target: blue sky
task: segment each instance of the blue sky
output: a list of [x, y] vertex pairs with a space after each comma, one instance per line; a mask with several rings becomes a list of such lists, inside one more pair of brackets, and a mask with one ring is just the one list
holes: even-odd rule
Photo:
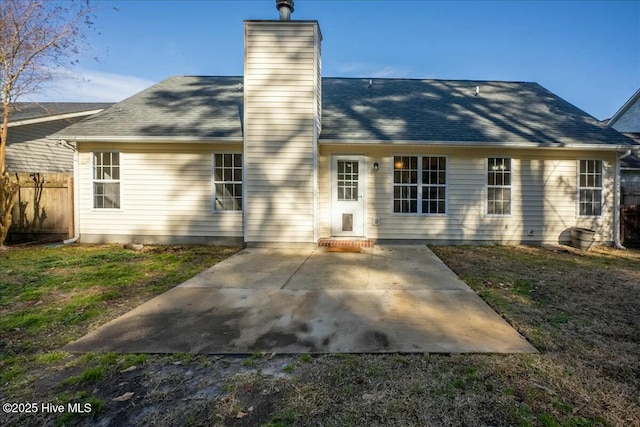
[[[385, 77], [527, 81], [535, 81], [599, 119], [609, 118], [640, 86], [640, 1], [392, 1], [296, 0], [293, 19], [318, 19], [323, 36], [323, 76], [380, 78]], [[73, 72], [83, 78], [60, 82], [46, 92], [29, 97], [40, 100], [95, 101], [118, 101], [171, 75], [243, 75], [243, 19], [278, 19], [274, 0], [182, 1], [94, 1], [97, 11], [96, 28], [100, 34], [89, 34], [90, 49]]]

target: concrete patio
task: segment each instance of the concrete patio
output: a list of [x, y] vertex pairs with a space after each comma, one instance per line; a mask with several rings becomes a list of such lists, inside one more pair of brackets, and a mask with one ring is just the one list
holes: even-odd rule
[[113, 351], [123, 353], [160, 353], [243, 354], [261, 351], [280, 353], [340, 353], [449, 352], [527, 353], [537, 352], [530, 344], [484, 302], [425, 246], [377, 246], [358, 253], [329, 252], [322, 248], [312, 250], [257, 248], [246, 249], [92, 332], [64, 348], [69, 351]]

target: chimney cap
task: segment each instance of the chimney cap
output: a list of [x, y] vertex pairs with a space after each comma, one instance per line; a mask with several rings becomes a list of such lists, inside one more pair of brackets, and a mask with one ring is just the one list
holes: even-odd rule
[[291, 15], [294, 11], [294, 0], [276, 0], [276, 7], [280, 13], [280, 21], [287, 21], [291, 19]]

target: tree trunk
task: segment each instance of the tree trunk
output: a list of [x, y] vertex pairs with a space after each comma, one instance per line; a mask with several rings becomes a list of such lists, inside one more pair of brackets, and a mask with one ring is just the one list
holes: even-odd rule
[[3, 248], [5, 240], [7, 236], [12, 223], [12, 211], [16, 201], [19, 187], [17, 182], [10, 177], [9, 173], [5, 173], [0, 176], [0, 248]]

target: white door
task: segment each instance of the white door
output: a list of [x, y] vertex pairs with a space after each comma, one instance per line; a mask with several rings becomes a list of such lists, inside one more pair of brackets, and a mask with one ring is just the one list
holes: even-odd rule
[[332, 236], [343, 236], [364, 237], [365, 231], [365, 194], [366, 188], [365, 183], [366, 173], [364, 156], [333, 156], [331, 164], [331, 230]]

